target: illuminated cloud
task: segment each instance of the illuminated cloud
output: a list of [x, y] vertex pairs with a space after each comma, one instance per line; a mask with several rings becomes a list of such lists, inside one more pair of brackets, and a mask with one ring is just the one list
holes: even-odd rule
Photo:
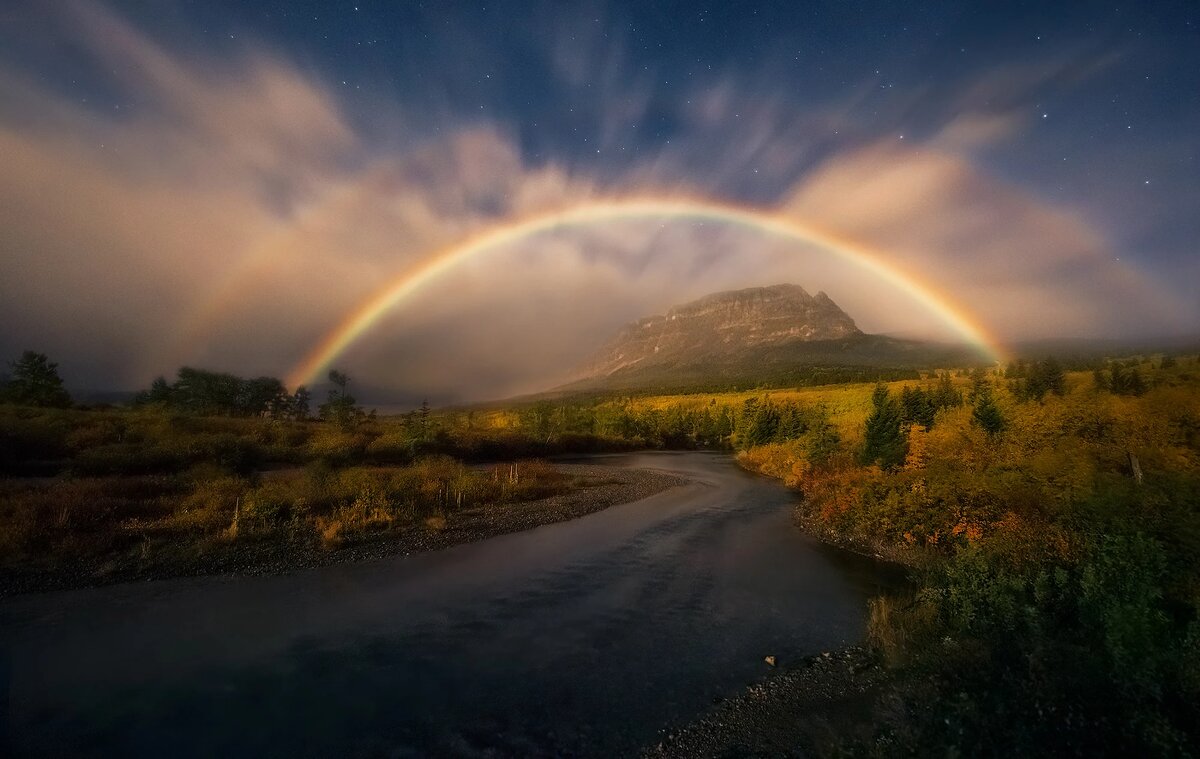
[[[407, 267], [472, 234], [544, 211], [606, 198], [681, 194], [744, 202], [820, 226], [887, 252], [893, 263], [932, 283], [1004, 337], [1113, 334], [1140, 328], [1135, 318], [1177, 327], [1195, 316], [1124, 266], [1103, 232], [1079, 210], [1050, 203], [982, 169], [979, 154], [1024, 129], [1023, 87], [1064, 86], [1085, 73], [1059, 66], [996, 73], [994, 80], [965, 84], [924, 137], [882, 139], [854, 128], [875, 84], [867, 81], [835, 102], [803, 108], [772, 90], [768, 78], [727, 72], [668, 99], [630, 65], [623, 42], [553, 36], [543, 52], [549, 69], [567, 86], [588, 90], [598, 123], [596, 138], [579, 153], [529, 154], [515, 126], [501, 118], [405, 117], [405, 102], [340, 95], [324, 77], [249, 42], [233, 56], [164, 44], [100, 4], [72, 1], [53, 14], [36, 14], [48, 50], [65, 44], [104, 73], [108, 102], [83, 102], [14, 59], [0, 58], [0, 284], [1, 348], [10, 354], [28, 346], [52, 353], [76, 386], [133, 387], [186, 362], [244, 373], [283, 374], [350, 310]], [[642, 220], [537, 235], [448, 274], [384, 320], [344, 357], [352, 374], [401, 398], [479, 397], [534, 390], [560, 377], [621, 323], [712, 290], [788, 281], [827, 291], [868, 330], [952, 337], [929, 312], [831, 256], [711, 222], [653, 222]], [[677, 129], [654, 149], [625, 150], [631, 128], [666, 107]], [[13, 28], [31, 20], [27, 9], [0, 18]], [[914, 90], [913, 109], [928, 95]]]

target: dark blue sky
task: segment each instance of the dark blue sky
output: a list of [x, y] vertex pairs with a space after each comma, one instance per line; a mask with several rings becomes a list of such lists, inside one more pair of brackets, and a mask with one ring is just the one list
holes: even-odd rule
[[[804, 157], [808, 165], [847, 146], [893, 135], [919, 141], [940, 129], [964, 107], [1026, 112], [1038, 120], [1017, 136], [980, 152], [977, 158], [992, 172], [1052, 201], [1082, 208], [1113, 237], [1124, 254], [1169, 277], [1171, 264], [1198, 254], [1200, 190], [1200, 4], [1193, 2], [941, 2], [632, 2], [618, 3], [506, 2], [260, 2], [135, 0], [111, 6], [171, 45], [234, 55], [249, 45], [266, 46], [335, 83], [382, 147], [398, 137], [372, 117], [372, 103], [383, 94], [396, 100], [430, 132], [474, 122], [500, 123], [515, 133], [530, 159], [556, 158], [603, 173], [626, 167], [686, 130], [680, 102], [724, 78], [803, 114], [835, 103], [851, 89], [876, 88], [853, 108], [850, 128], [827, 136]], [[1025, 66], [1050, 66], [1056, 71], [973, 102], [971, 92], [980, 79]], [[636, 117], [613, 127], [615, 139], [601, 136], [623, 84], [650, 89], [649, 102]], [[74, 79], [79, 92], [120, 103], [124, 95], [106, 92], [104, 77], [89, 76], [90, 60], [67, 57], [57, 73]], [[727, 177], [721, 190], [751, 199], [771, 199], [792, 177]], [[588, 62], [578, 81], [566, 82], [555, 68], [553, 49], [568, 46]]]

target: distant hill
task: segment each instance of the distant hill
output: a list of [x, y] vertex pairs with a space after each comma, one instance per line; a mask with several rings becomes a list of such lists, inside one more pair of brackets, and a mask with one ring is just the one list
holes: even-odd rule
[[628, 390], [709, 390], [773, 386], [807, 385], [913, 376], [917, 368], [978, 363], [985, 360], [975, 348], [864, 334], [850, 317], [823, 291], [813, 295], [791, 283], [711, 294], [627, 325], [574, 373], [575, 378], [556, 392]]

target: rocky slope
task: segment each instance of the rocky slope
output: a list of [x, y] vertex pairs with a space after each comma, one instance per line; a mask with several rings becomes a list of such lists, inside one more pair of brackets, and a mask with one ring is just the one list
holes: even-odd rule
[[775, 346], [790, 342], [835, 340], [862, 335], [853, 320], [822, 291], [813, 297], [798, 285], [782, 284], [712, 294], [671, 309], [665, 314], [648, 317], [627, 326], [580, 370], [584, 377], [606, 376], [630, 367], [688, 361], [737, 353], [749, 348]]
[[825, 384], [839, 382], [915, 377], [915, 367], [958, 365], [980, 358], [973, 349], [864, 334], [850, 317], [823, 292], [812, 295], [793, 283], [715, 293], [628, 325], [572, 374], [574, 379], [553, 393], [640, 390], [686, 391]]

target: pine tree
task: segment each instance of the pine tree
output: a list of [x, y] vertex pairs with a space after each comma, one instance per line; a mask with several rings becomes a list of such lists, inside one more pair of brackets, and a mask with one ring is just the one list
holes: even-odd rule
[[1136, 396], [1145, 393], [1146, 387], [1136, 366], [1132, 368], [1125, 368], [1119, 363], [1113, 363], [1112, 368], [1111, 390], [1115, 394]]
[[22, 405], [43, 407], [64, 408], [69, 407], [72, 402], [57, 371], [57, 363], [49, 361], [46, 355], [27, 350], [20, 358], [11, 364], [11, 374], [3, 389], [3, 398], [9, 402]]
[[814, 464], [819, 465], [827, 463], [838, 451], [841, 441], [837, 428], [829, 422], [827, 413], [824, 408], [818, 408], [809, 439], [808, 460]]
[[[420, 430], [420, 439], [423, 441], [428, 441], [430, 437], [430, 407], [427, 400], [423, 400], [421, 407], [419, 409], [418, 415]], [[550, 414], [547, 412], [544, 416], [548, 422]]]
[[991, 393], [990, 388], [986, 387], [978, 394], [977, 401], [972, 416], [973, 422], [981, 427], [990, 436], [994, 436], [1000, 433], [1006, 425], [1005, 420]]
[[864, 438], [865, 442], [861, 457], [864, 464], [877, 463], [886, 470], [903, 465], [907, 451], [907, 439], [904, 431], [901, 410], [898, 403], [892, 398], [886, 386], [881, 384], [876, 386], [872, 397], [873, 411], [866, 421]]

